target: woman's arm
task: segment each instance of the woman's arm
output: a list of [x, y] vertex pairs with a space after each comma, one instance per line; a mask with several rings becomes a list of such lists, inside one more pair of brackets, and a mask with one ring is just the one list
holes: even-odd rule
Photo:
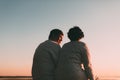
[[91, 80], [94, 80], [93, 73], [92, 74], [92, 69], [90, 61], [90, 54], [88, 49], [86, 45], [84, 45], [82, 52], [82, 60], [85, 71], [87, 78]]

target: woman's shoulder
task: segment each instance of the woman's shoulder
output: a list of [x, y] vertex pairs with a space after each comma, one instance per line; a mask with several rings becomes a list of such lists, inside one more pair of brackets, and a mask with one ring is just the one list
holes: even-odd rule
[[62, 45], [64, 46], [71, 44], [69, 43], [71, 42], [67, 42]]
[[87, 44], [85, 42], [79, 41], [78, 43], [85, 46]]
[[76, 45], [80, 46], [78, 45], [82, 46], [86, 46], [86, 43], [81, 41], [71, 41], [73, 42], [68, 42], [63, 45], [64, 46], [73, 45], [76, 46], [74, 45], [78, 46]]

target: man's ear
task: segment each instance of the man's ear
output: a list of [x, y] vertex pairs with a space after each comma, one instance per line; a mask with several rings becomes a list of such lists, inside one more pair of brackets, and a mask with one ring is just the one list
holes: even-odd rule
[[60, 44], [63, 38], [63, 35], [61, 35], [60, 37], [59, 35], [58, 43]]

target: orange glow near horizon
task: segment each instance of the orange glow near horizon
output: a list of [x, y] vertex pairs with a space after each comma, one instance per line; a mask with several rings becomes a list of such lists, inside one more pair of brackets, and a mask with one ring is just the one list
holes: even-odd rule
[[[12, 68], [6, 69], [6, 68], [4, 69], [0, 69], [1, 73], [0, 71], [0, 76], [31, 76], [31, 68], [29, 67], [25, 68]], [[109, 70], [110, 69], [106, 70], [102, 69], [97, 69], [96, 72], [94, 68], [93, 70], [94, 74], [94, 76], [99, 76], [97, 77], [101, 76], [120, 76], [119, 73], [120, 75], [120, 72], [119, 71]]]
[[18, 67], [14, 68], [9, 67], [8, 69], [4, 68], [5, 69], [0, 69], [1, 73], [0, 71], [0, 76], [31, 76], [31, 68], [29, 67], [17, 68]]

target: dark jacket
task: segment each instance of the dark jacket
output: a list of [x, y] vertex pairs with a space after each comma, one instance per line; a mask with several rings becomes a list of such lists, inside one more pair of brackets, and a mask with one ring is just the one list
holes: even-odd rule
[[36, 50], [34, 55], [32, 69], [32, 76], [33, 80], [54, 80], [54, 78], [55, 74], [54, 74], [58, 59], [60, 49], [61, 49], [59, 45], [49, 40], [48, 40], [44, 42], [39, 45]]

